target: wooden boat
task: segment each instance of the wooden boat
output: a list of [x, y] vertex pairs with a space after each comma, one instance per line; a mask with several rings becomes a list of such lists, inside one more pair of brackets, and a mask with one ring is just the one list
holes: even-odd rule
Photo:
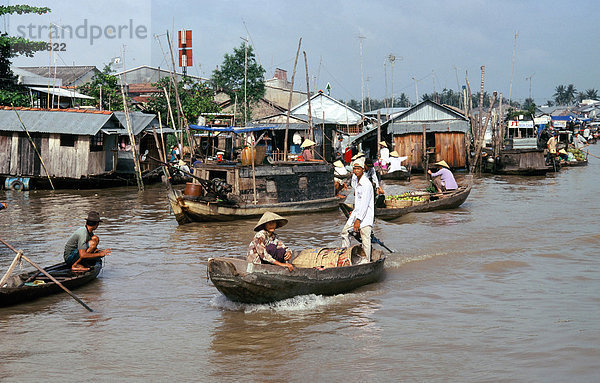
[[[385, 220], [392, 220], [400, 217], [406, 214], [416, 212], [427, 212], [431, 211], [456, 208], [463, 204], [469, 195], [472, 186], [470, 181], [468, 185], [460, 187], [457, 190], [440, 194], [439, 193], [431, 194], [429, 200], [420, 203], [405, 207], [397, 208], [384, 207], [380, 208], [375, 208], [375, 217]], [[352, 209], [352, 205], [345, 203], [340, 203], [340, 207], [342, 210], [347, 212]]]
[[[4, 286], [0, 287], [0, 307], [21, 303], [63, 291], [59, 286], [37, 270], [31, 272], [14, 275], [10, 277]], [[45, 268], [45, 270], [67, 288], [72, 289], [88, 283], [96, 279], [102, 268], [102, 260], [98, 260], [87, 272], [73, 272], [70, 267], [63, 263], [58, 264]]]
[[493, 173], [497, 174], [506, 175], [535, 176], [544, 175], [553, 169], [546, 164], [543, 150], [531, 148], [523, 148], [519, 149], [505, 149], [501, 151], [499, 156], [494, 163]]
[[224, 257], [210, 258], [208, 262], [208, 272], [211, 280], [217, 289], [229, 299], [233, 301], [245, 303], [269, 303], [302, 295], [312, 294], [321, 295], [334, 295], [348, 292], [364, 285], [376, 282], [383, 276], [385, 257], [380, 250], [372, 249], [372, 262], [348, 266], [327, 268], [303, 268], [297, 267], [291, 272], [280, 266], [268, 264], [252, 264], [241, 258], [230, 258]]
[[383, 180], [410, 180], [411, 173], [409, 169], [405, 170], [399, 170], [389, 173], [382, 173], [380, 177]]
[[574, 167], [587, 166], [588, 164], [588, 159], [581, 161], [580, 160], [568, 161], [561, 161], [560, 163], [562, 167]]
[[280, 214], [300, 214], [337, 209], [340, 198], [335, 196], [333, 177], [333, 167], [326, 163], [311, 162], [313, 163], [285, 163], [274, 165], [260, 165], [253, 168], [236, 164], [229, 165], [210, 163], [202, 164], [194, 169], [194, 175], [199, 179], [205, 180], [198, 195], [190, 195], [169, 186], [168, 197], [171, 206], [179, 225], [191, 222], [224, 221], [260, 216], [268, 211]]

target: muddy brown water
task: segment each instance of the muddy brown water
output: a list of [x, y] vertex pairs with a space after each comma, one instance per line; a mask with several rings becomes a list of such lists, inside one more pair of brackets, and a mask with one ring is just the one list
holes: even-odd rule
[[[304, 296], [269, 305], [245, 305], [228, 302], [205, 277], [208, 257], [243, 254], [252, 237], [255, 220], [178, 226], [168, 207], [165, 189], [156, 185], [139, 194], [135, 188], [82, 191], [44, 191], [16, 192], [0, 191], [0, 201], [8, 201], [9, 209], [0, 212], [0, 236], [43, 266], [59, 262], [66, 239], [82, 223], [88, 209], [101, 210], [104, 221], [96, 232], [101, 238], [100, 246], [113, 248], [98, 281], [74, 291], [96, 311], [90, 314], [64, 293], [29, 303], [0, 309], [0, 380], [5, 381], [202, 381], [322, 381], [533, 382], [562, 381], [589, 382], [600, 381], [600, 308], [599, 199], [600, 160], [591, 157], [589, 167], [566, 169], [546, 177], [487, 176], [476, 178], [470, 198], [459, 209], [409, 215], [389, 223], [376, 221], [375, 234], [396, 252], [388, 256], [384, 281], [335, 297]], [[341, 211], [289, 217], [289, 224], [279, 230], [282, 239], [294, 249], [338, 244], [344, 220]], [[389, 195], [425, 185], [418, 175], [409, 183], [385, 183]], [[4, 247], [0, 251], [0, 268], [5, 271], [14, 255]], [[600, 155], [600, 146], [591, 146], [591, 154]]]

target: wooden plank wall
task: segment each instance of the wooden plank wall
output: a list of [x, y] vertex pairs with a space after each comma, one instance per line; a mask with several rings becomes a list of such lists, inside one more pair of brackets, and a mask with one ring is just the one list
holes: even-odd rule
[[393, 149], [390, 151], [396, 150], [400, 156], [408, 156], [409, 158], [401, 164], [407, 167], [410, 165], [414, 168], [423, 168], [423, 163], [422, 159], [423, 155], [423, 151], [422, 134], [406, 134], [393, 137]]
[[10, 174], [11, 156], [12, 137], [12, 133], [0, 132], [0, 174], [4, 174], [6, 175]]
[[466, 154], [464, 134], [457, 132], [448, 132], [446, 133], [435, 133], [435, 162], [443, 160], [447, 162], [452, 168], [462, 168], [466, 167]]

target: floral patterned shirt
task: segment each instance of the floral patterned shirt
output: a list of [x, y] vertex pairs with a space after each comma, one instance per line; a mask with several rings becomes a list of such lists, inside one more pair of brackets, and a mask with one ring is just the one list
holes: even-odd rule
[[275, 259], [271, 255], [267, 253], [266, 248], [269, 244], [275, 244], [279, 248], [283, 248], [287, 251], [288, 249], [278, 237], [274, 232], [271, 236], [266, 230], [263, 229], [256, 233], [254, 237], [249, 246], [247, 258], [247, 261], [256, 264], [261, 264], [261, 260], [263, 260], [275, 264]]

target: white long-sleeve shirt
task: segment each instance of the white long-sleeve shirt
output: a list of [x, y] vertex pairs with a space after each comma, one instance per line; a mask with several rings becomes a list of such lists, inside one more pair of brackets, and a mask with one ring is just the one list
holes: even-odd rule
[[354, 197], [354, 209], [348, 219], [348, 223], [352, 223], [357, 219], [361, 220], [360, 227], [373, 226], [374, 220], [374, 205], [373, 188], [371, 183], [364, 174], [357, 183], [355, 188]]
[[390, 173], [399, 170], [407, 170], [406, 167], [405, 167], [401, 165], [403, 161], [407, 159], [409, 157], [404, 156], [402, 157], [390, 157], [390, 165], [388, 169], [388, 173]]

